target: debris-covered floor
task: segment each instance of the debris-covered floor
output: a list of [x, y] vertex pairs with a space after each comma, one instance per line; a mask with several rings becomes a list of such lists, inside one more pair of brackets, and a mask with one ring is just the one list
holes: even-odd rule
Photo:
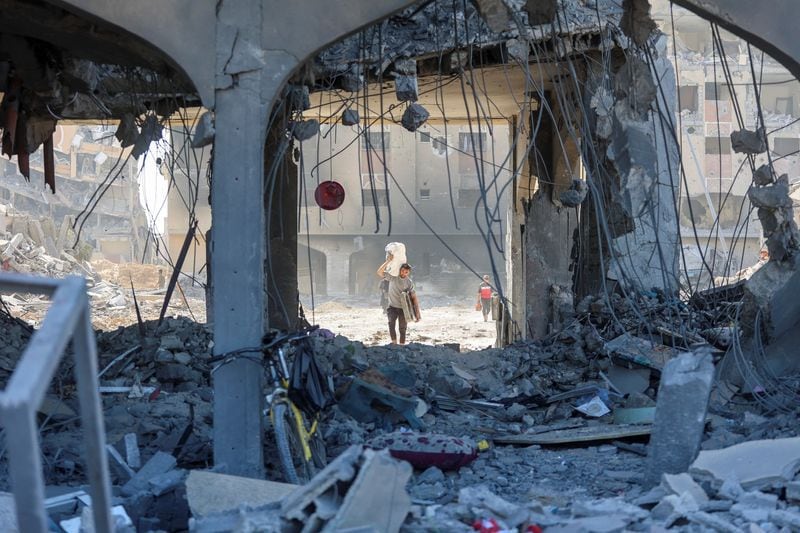
[[[800, 465], [796, 412], [766, 413], [750, 394], [725, 395], [717, 388], [712, 393], [702, 439], [702, 453], [726, 449], [732, 455], [689, 470], [699, 486], [685, 476], [668, 477], [656, 489], [648, 478], [647, 446], [661, 371], [665, 363], [705, 337], [722, 348], [727, 341], [712, 325], [706, 304], [681, 306], [652, 297], [641, 300], [634, 311], [622, 299], [581, 301], [561, 332], [544, 341], [461, 353], [448, 347], [419, 344], [368, 347], [341, 336], [315, 336], [315, 348], [324, 369], [335, 376], [338, 403], [329, 412], [322, 428], [330, 461], [354, 446], [394, 449], [394, 454], [423, 451], [438, 434], [445, 440], [449, 459], [423, 460], [404, 483], [410, 500], [410, 513], [402, 528], [409, 531], [471, 530], [476, 519], [489, 519], [511, 529], [533, 523], [552, 531], [590, 531], [645, 530], [657, 526], [738, 531], [756, 524], [765, 531], [796, 530], [800, 519], [796, 473]], [[211, 337], [204, 326], [183, 318], [167, 318], [160, 327], [151, 321], [144, 324], [144, 337], [136, 325], [98, 334], [103, 402], [115, 493], [139, 529], [181, 530], [193, 515], [197, 532], [218, 519], [191, 512], [193, 501], [185, 496], [187, 472], [212, 468]], [[70, 367], [63, 364], [40, 414], [45, 473], [51, 496], [75, 491], [84, 478], [81, 437]], [[30, 334], [22, 325], [3, 312], [2, 343], [5, 378]], [[638, 313], [665, 333], [653, 342], [638, 335]], [[670, 317], [693, 315], [698, 327], [675, 332]], [[269, 479], [281, 480], [270, 441], [265, 449]], [[51, 508], [54, 517], [66, 518], [78, 512], [78, 500]], [[737, 444], [760, 440], [756, 465], [749, 449], [737, 454]], [[767, 455], [760, 451], [784, 443], [789, 447]], [[712, 356], [719, 366], [724, 350], [716, 349]], [[281, 511], [271, 510], [268, 520], [277, 520]]]

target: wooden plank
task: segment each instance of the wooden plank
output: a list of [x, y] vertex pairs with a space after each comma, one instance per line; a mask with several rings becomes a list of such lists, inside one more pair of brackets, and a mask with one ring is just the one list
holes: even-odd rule
[[610, 440], [649, 435], [652, 430], [652, 425], [597, 425], [571, 429], [557, 430], [533, 435], [528, 434], [496, 436], [491, 439], [495, 444], [530, 445], [536, 444], [541, 445], [550, 445], [576, 443]]

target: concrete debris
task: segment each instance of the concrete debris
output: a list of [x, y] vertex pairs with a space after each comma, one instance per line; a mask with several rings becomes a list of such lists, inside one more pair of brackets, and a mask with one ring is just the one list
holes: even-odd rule
[[191, 142], [192, 148], [201, 148], [209, 145], [213, 142], [215, 134], [214, 120], [214, 116], [212, 112], [206, 110], [199, 118]]
[[755, 171], [753, 180], [756, 186], [763, 186], [768, 185], [774, 182], [776, 177], [775, 176], [770, 165], [766, 164], [761, 166]]
[[405, 110], [401, 119], [401, 123], [406, 130], [413, 132], [415, 131], [427, 121], [429, 114], [427, 110], [421, 105], [416, 103], [412, 103]]
[[648, 0], [623, 0], [622, 4], [623, 10], [623, 15], [620, 23], [620, 27], [625, 35], [632, 39], [635, 44], [642, 47], [646, 44], [650, 37], [656, 29], [657, 25], [650, 16], [650, 4]]
[[525, 5], [523, 8], [527, 14], [529, 24], [534, 25], [548, 24], [554, 20], [558, 9], [558, 4], [557, 0], [526, 0]]
[[122, 148], [125, 148], [134, 145], [139, 135], [134, 115], [129, 113], [122, 116], [115, 134], [116, 139], [120, 142]]
[[710, 354], [706, 351], [700, 350], [694, 353], [681, 355], [667, 363], [664, 368], [658, 393], [654, 425], [648, 458], [648, 480], [654, 484], [660, 481], [662, 474], [675, 474], [685, 472], [697, 455], [702, 440], [706, 413], [714, 375], [714, 368]]
[[584, 180], [577, 179], [573, 179], [570, 189], [563, 191], [559, 196], [560, 202], [566, 207], [576, 207], [584, 201], [588, 192], [588, 186]]
[[[774, 182], [769, 182], [765, 185], [760, 186], [755, 184], [748, 189], [748, 196], [753, 205], [758, 208], [758, 215], [765, 237], [770, 260], [779, 261], [784, 261], [792, 257], [800, 245], [800, 235], [794, 219], [793, 208], [793, 201], [789, 195], [788, 175], [783, 174]], [[763, 179], [754, 180], [754, 184], [767, 181]]]
[[314, 119], [304, 120], [290, 123], [290, 131], [294, 139], [301, 141], [305, 141], [311, 139], [319, 133], [319, 122]]
[[494, 32], [501, 32], [507, 29], [511, 21], [511, 15], [508, 8], [503, 0], [476, 0], [476, 4], [479, 12], [490, 29]]
[[359, 115], [357, 110], [353, 109], [346, 109], [342, 114], [341, 123], [346, 126], [351, 126], [359, 124]]
[[800, 437], [769, 440], [756, 440], [742, 443], [723, 449], [701, 451], [691, 466], [690, 473], [722, 483], [733, 475], [744, 489], [748, 489], [765, 487], [773, 483], [791, 481], [800, 468]]
[[163, 127], [156, 114], [147, 114], [141, 126], [140, 131], [134, 143], [131, 154], [133, 158], [137, 159], [149, 150], [152, 143], [157, 141], [162, 138]]
[[396, 97], [399, 102], [404, 102], [409, 101], [414, 102], [419, 99], [418, 86], [418, 81], [416, 75], [407, 75], [399, 74], [395, 76], [395, 87]]
[[136, 474], [135, 476], [122, 487], [122, 493], [127, 496], [131, 496], [139, 492], [147, 490], [149, 481], [156, 476], [171, 471], [176, 465], [176, 460], [172, 455], [162, 452], [157, 452]]
[[731, 147], [735, 153], [754, 154], [765, 153], [768, 147], [765, 131], [763, 127], [753, 131], [743, 129], [730, 133]]
[[279, 502], [298, 487], [295, 485], [263, 480], [259, 480], [199, 470], [192, 470], [186, 480], [186, 494], [192, 517], [199, 519], [210, 515], [232, 511], [236, 511], [242, 507], [252, 509], [259, 508], [272, 503]]

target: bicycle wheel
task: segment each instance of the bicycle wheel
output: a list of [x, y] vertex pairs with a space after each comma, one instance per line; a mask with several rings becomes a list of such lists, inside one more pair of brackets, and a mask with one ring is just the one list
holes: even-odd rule
[[[281, 467], [286, 482], [296, 484], [303, 484], [311, 479], [316, 472], [315, 462], [317, 462], [315, 450], [314, 439], [312, 438], [310, 443], [312, 451], [312, 461], [305, 462], [301, 441], [297, 431], [296, 421], [292, 412], [286, 403], [278, 403], [272, 407], [273, 428]], [[324, 458], [324, 448], [322, 452]]]

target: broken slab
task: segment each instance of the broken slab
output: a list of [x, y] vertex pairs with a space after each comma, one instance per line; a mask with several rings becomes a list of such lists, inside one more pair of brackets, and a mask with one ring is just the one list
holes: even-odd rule
[[186, 494], [190, 510], [193, 517], [198, 518], [231, 510], [236, 510], [243, 506], [249, 508], [256, 508], [282, 500], [287, 495], [299, 487], [297, 485], [261, 480], [205, 471], [194, 470], [190, 472], [186, 482]]
[[148, 490], [149, 486], [148, 483], [150, 479], [156, 476], [167, 472], [173, 469], [176, 465], [177, 461], [172, 455], [159, 451], [122, 487], [121, 491], [124, 496], [132, 496], [137, 493]]
[[622, 394], [639, 393], [643, 393], [649, 388], [651, 371], [649, 368], [628, 368], [617, 365], [612, 365], [608, 372], [608, 378], [617, 390]]
[[709, 501], [709, 498], [703, 489], [688, 473], [674, 474], [670, 474], [664, 473], [662, 477], [661, 485], [668, 491], [678, 496], [687, 493], [691, 495], [695, 502], [701, 505]]
[[495, 436], [490, 439], [496, 444], [527, 445], [552, 445], [609, 440], [650, 435], [653, 426], [647, 425], [614, 425], [600, 425], [558, 430], [535, 434], [505, 435]]
[[668, 361], [675, 357], [681, 352], [673, 348], [625, 333], [605, 344], [605, 350], [612, 358], [660, 371]]
[[693, 475], [711, 479], [721, 483], [732, 476], [736, 478], [744, 489], [760, 488], [775, 482], [790, 482], [800, 467], [800, 437], [744, 442], [724, 449], [701, 451], [691, 466], [689, 472]]
[[365, 448], [363, 455], [363, 463], [356, 478], [350, 487], [335, 517], [324, 526], [322, 532], [349, 531], [380, 531], [391, 533], [399, 531], [410, 509], [411, 500], [404, 488], [411, 476], [412, 470], [408, 463], [392, 459], [386, 451], [376, 452]]
[[368, 382], [359, 378], [354, 378], [343, 397], [339, 400], [338, 405], [341, 410], [360, 422], [365, 423], [374, 423], [384, 426], [390, 426], [395, 422], [403, 419], [414, 429], [424, 429], [424, 424], [418, 417], [416, 413], [419, 405], [419, 399], [415, 397], [404, 397], [380, 385]]
[[646, 481], [653, 485], [659, 482], [663, 473], [681, 473], [686, 471], [695, 458], [700, 447], [714, 374], [714, 367], [710, 353], [702, 349], [692, 353], [683, 354], [668, 362], [663, 370], [658, 392], [654, 426], [649, 446], [648, 464]]

